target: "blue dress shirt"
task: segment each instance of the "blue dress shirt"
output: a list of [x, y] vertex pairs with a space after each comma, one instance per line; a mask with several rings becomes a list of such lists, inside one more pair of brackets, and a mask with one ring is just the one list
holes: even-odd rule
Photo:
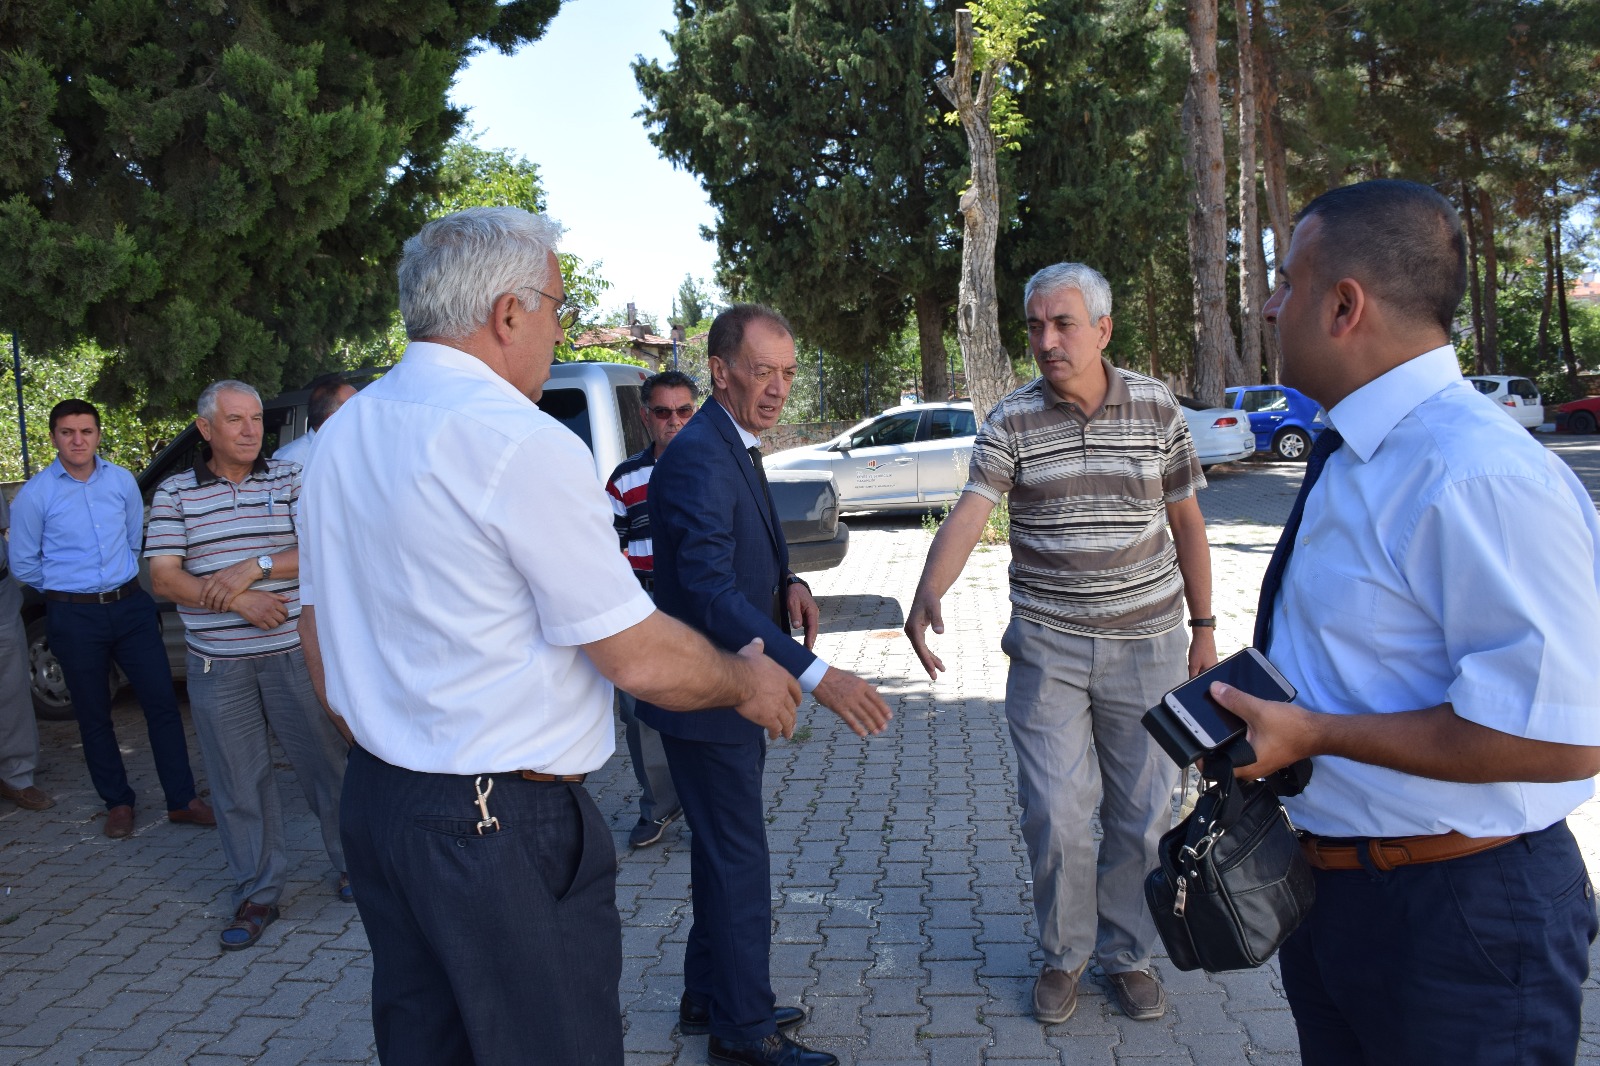
[[87, 481], [80, 481], [67, 472], [58, 459], [22, 486], [13, 501], [9, 556], [16, 579], [37, 589], [76, 593], [99, 593], [116, 589], [138, 575], [138, 553], [142, 543], [143, 508], [135, 479], [128, 471], [97, 456], [94, 470]]
[[[1304, 517], [1273, 614], [1269, 657], [1299, 690], [1297, 704], [1334, 714], [1393, 713], [1449, 704], [1462, 718], [1511, 735], [1574, 745], [1600, 745], [1600, 688], [1594, 681], [1600, 653], [1600, 520], [1588, 495], [1569, 468], [1464, 381], [1450, 346], [1421, 354], [1354, 392], [1328, 413], [1344, 440], [1306, 500]], [[1435, 781], [1337, 757], [1318, 757], [1308, 790], [1285, 802], [1297, 826], [1327, 836], [1384, 837], [1459, 832], [1476, 838], [1540, 830], [1560, 820], [1593, 794], [1593, 782], [1469, 784]]]

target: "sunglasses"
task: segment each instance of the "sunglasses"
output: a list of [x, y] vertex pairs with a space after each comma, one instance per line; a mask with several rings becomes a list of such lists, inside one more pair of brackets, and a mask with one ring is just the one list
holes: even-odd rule
[[661, 421], [666, 421], [675, 414], [681, 419], [688, 420], [695, 413], [694, 405], [684, 405], [675, 408], [663, 406], [652, 406], [647, 409], [655, 419]]

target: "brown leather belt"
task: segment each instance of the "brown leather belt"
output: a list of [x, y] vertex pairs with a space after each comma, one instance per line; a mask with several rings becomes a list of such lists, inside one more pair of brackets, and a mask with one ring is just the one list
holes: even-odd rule
[[516, 772], [524, 779], [530, 781], [548, 783], [554, 782], [573, 783], [581, 783], [585, 781], [587, 774], [560, 775], [538, 772], [524, 769]]
[[1311, 866], [1323, 870], [1353, 870], [1365, 868], [1361, 857], [1364, 852], [1373, 868], [1385, 872], [1404, 865], [1438, 862], [1473, 855], [1493, 849], [1520, 838], [1516, 836], [1471, 838], [1454, 831], [1443, 834], [1358, 841], [1323, 838], [1304, 833], [1300, 839], [1303, 852]]
[[78, 604], [107, 604], [117, 602], [137, 592], [140, 587], [137, 576], [116, 589], [98, 593], [75, 593], [47, 590], [42, 593], [49, 600]]

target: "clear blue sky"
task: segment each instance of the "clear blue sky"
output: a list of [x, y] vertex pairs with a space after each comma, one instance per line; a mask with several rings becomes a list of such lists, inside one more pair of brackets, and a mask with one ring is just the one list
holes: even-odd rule
[[675, 23], [672, 0], [567, 0], [541, 40], [509, 57], [489, 49], [475, 58], [458, 77], [450, 98], [468, 111], [482, 147], [512, 150], [537, 165], [545, 188], [549, 213], [568, 228], [561, 248], [588, 261], [601, 260], [601, 274], [613, 285], [602, 300], [602, 309], [619, 308], [631, 300], [663, 328], [685, 273], [710, 281], [715, 259], [714, 245], [701, 239], [698, 229], [715, 218], [697, 179], [662, 160], [635, 113], [644, 105], [629, 65], [638, 54], [666, 61], [671, 56], [661, 32]]

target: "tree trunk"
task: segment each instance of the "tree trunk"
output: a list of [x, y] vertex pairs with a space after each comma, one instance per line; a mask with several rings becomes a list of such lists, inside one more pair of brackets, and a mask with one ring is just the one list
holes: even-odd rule
[[1562, 250], [1562, 233], [1561, 228], [1564, 212], [1558, 207], [1553, 227], [1556, 295], [1562, 354], [1575, 397], [1583, 394], [1578, 381], [1579, 371], [1572, 342]]
[[1497, 301], [1499, 285], [1497, 252], [1495, 240], [1496, 215], [1494, 205], [1488, 192], [1480, 186], [1478, 190], [1479, 214], [1478, 226], [1482, 249], [1483, 271], [1483, 316], [1484, 362], [1495, 373], [1505, 373], [1504, 361], [1498, 347], [1498, 330]]
[[1217, 0], [1189, 0], [1187, 17], [1191, 72], [1183, 106], [1184, 156], [1191, 183], [1191, 209], [1188, 222], [1190, 260], [1194, 279], [1195, 345], [1194, 393], [1197, 399], [1220, 407], [1227, 382], [1238, 379], [1238, 355], [1227, 306], [1226, 281], [1226, 176], [1216, 55]]
[[1263, 173], [1269, 218], [1273, 233], [1275, 266], [1286, 255], [1290, 239], [1291, 218], [1287, 188], [1287, 165], [1277, 87], [1276, 48], [1264, 11], [1265, 4], [1257, 0], [1252, 9], [1252, 47], [1256, 60], [1256, 82], [1262, 142]]
[[937, 293], [930, 290], [917, 293], [915, 299], [920, 355], [922, 394], [924, 402], [945, 400], [952, 395], [947, 354], [944, 343], [944, 317], [942, 303]]
[[1484, 351], [1482, 305], [1479, 278], [1478, 245], [1472, 191], [1464, 181], [1461, 188], [1462, 213], [1467, 232], [1469, 259], [1469, 292], [1474, 345], [1474, 372], [1480, 374], [1487, 373]]
[[956, 53], [954, 75], [938, 78], [937, 85], [959, 115], [969, 145], [970, 182], [958, 205], [964, 221], [962, 259], [957, 308], [957, 332], [965, 364], [968, 390], [980, 421], [1015, 385], [1009, 357], [1000, 343], [994, 263], [999, 217], [999, 195], [995, 140], [990, 118], [999, 64], [990, 61], [979, 74], [975, 93], [972, 59], [974, 30], [971, 12], [964, 8], [956, 12]]
[[[1264, 380], [1277, 384], [1281, 380], [1282, 358], [1282, 349], [1276, 328], [1262, 318], [1262, 336], [1266, 376]], [[1269, 282], [1267, 273], [1264, 269], [1259, 278], [1261, 289], [1259, 295], [1260, 305], [1263, 309], [1270, 296], [1273, 287]], [[1259, 262], [1264, 265], [1266, 260], [1264, 247], [1261, 242], [1263, 231], [1258, 228], [1255, 249]]]
[[1149, 366], [1149, 376], [1158, 380], [1162, 380], [1159, 344], [1158, 309], [1153, 258], [1146, 256], [1143, 274]]
[[1241, 384], [1260, 384], [1263, 358], [1262, 346], [1264, 325], [1261, 313], [1267, 298], [1265, 292], [1265, 268], [1261, 253], [1257, 181], [1255, 89], [1248, 0], [1234, 0], [1237, 29], [1237, 48], [1239, 65], [1238, 106], [1240, 259], [1239, 264], [1240, 295], [1239, 300]]
[[1549, 329], [1553, 307], [1555, 278], [1553, 256], [1553, 248], [1548, 217], [1543, 219], [1543, 243], [1545, 262], [1542, 299], [1536, 339], [1536, 360], [1541, 367], [1549, 360]]

